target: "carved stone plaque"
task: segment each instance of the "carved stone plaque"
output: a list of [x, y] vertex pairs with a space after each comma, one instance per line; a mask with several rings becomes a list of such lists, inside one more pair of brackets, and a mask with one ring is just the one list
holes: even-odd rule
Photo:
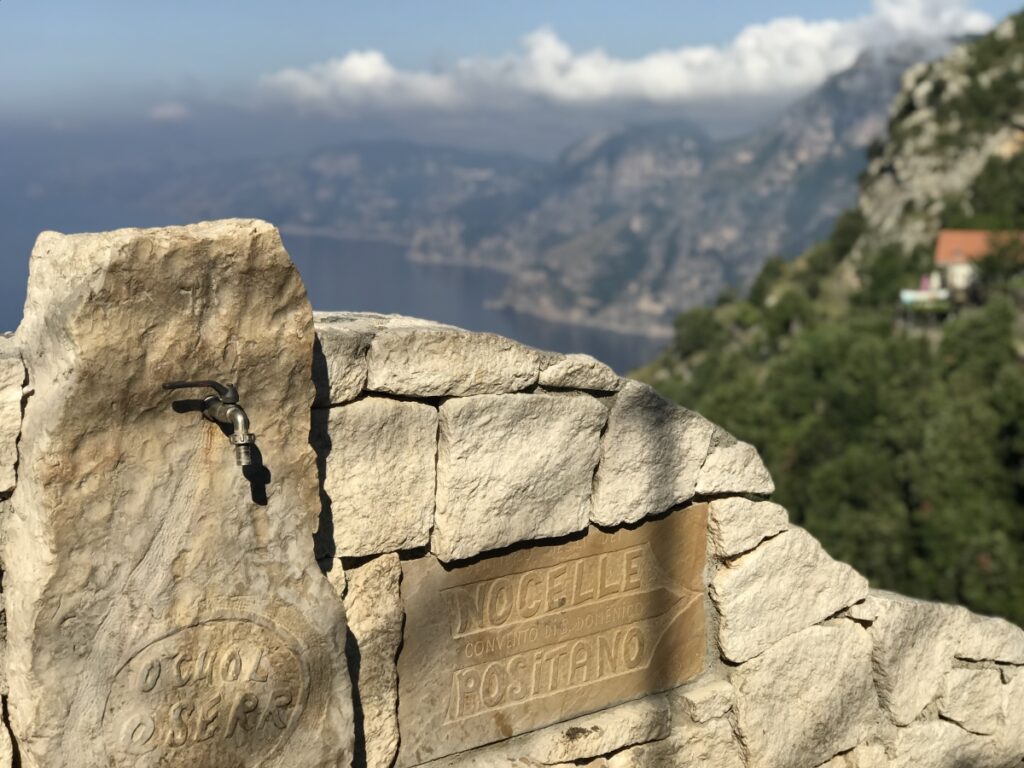
[[404, 644], [399, 659], [399, 721], [402, 740], [398, 766], [414, 765], [676, 686], [702, 672], [706, 647], [703, 587], [706, 539], [706, 506], [700, 503], [631, 529], [607, 533], [592, 527], [582, 538], [565, 543], [535, 546], [456, 567], [446, 567], [431, 556], [403, 562]]
[[305, 706], [309, 682], [302, 644], [268, 621], [221, 619], [202, 622], [176, 631], [138, 650], [116, 674], [105, 708], [104, 727], [108, 748], [117, 768], [143, 768], [164, 765], [170, 760], [183, 765], [258, 765], [279, 751], [288, 740]]

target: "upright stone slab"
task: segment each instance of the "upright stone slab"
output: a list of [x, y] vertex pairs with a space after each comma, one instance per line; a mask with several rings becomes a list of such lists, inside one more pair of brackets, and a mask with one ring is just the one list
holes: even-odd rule
[[[348, 766], [352, 741], [351, 697], [344, 654], [344, 607], [316, 566], [311, 540], [319, 510], [314, 453], [308, 443], [313, 386], [310, 377], [313, 334], [311, 310], [301, 281], [274, 228], [260, 221], [231, 220], [184, 227], [71, 236], [44, 232], [33, 251], [25, 317], [17, 336], [35, 392], [26, 405], [17, 490], [6, 550], [12, 726], [24, 768], [203, 766], [210, 768], [266, 768]], [[226, 434], [196, 412], [172, 410], [172, 400], [209, 394], [164, 392], [161, 382], [211, 378], [237, 383], [263, 462], [242, 476]]]
[[17, 462], [17, 443], [21, 426], [21, 406], [25, 373], [22, 361], [12, 340], [6, 337], [0, 336], [0, 498], [6, 497], [15, 487], [15, 469]]

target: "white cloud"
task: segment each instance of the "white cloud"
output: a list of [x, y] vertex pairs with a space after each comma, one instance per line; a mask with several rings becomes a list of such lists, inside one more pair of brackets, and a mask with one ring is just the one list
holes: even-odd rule
[[445, 72], [436, 73], [395, 69], [379, 50], [356, 51], [303, 69], [291, 68], [264, 77], [260, 84], [265, 95], [311, 109], [342, 113], [365, 107], [409, 107], [450, 108], [468, 105], [512, 103], [521, 98], [538, 98], [561, 104], [598, 104], [619, 101], [641, 101], [668, 105], [703, 99], [772, 95], [809, 89], [833, 73], [850, 65], [864, 48], [914, 37], [943, 37], [986, 31], [994, 22], [986, 15], [971, 9], [967, 0], [874, 0], [872, 13], [855, 19], [808, 21], [794, 16], [746, 27], [729, 43], [722, 46], [694, 46], [658, 51], [633, 59], [617, 58], [600, 49], [576, 53], [546, 26], [526, 35], [518, 52], [505, 56], [464, 58]]
[[148, 112], [149, 119], [155, 122], [181, 122], [187, 120], [191, 116], [191, 112], [187, 105], [180, 102], [170, 101], [154, 104]]

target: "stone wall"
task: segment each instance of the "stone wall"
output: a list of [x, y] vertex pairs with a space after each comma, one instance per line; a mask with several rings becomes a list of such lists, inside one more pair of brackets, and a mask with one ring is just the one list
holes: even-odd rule
[[[34, 251], [26, 318], [15, 339], [0, 339], [0, 507], [5, 529], [5, 598], [12, 629], [5, 639], [0, 768], [14, 763], [23, 766], [157, 765], [162, 760], [245, 766], [717, 766], [798, 768], [872, 766], [1019, 766], [1024, 760], [1024, 631], [1002, 620], [870, 589], [857, 571], [833, 559], [773, 501], [771, 479], [752, 446], [592, 359], [537, 351], [507, 339], [403, 317], [347, 313], [311, 314], [274, 230], [259, 221], [91, 236], [44, 235]], [[262, 453], [261, 482], [232, 468], [230, 448], [215, 426], [172, 410], [158, 391], [162, 379], [235, 375]], [[204, 679], [196, 657], [219, 650], [217, 671]], [[233, 700], [220, 719], [208, 703]]]

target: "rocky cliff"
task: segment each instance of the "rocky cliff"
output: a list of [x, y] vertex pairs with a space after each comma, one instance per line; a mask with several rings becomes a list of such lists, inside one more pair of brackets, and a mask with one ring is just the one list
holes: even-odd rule
[[[633, 128], [591, 138], [568, 150], [547, 180], [530, 197], [485, 199], [457, 209], [417, 233], [412, 252], [415, 259], [443, 263], [464, 263], [503, 269], [514, 277], [501, 302], [520, 311], [568, 322], [668, 335], [672, 319], [680, 310], [711, 303], [725, 288], [747, 288], [769, 257], [796, 255], [828, 231], [838, 214], [856, 199], [856, 177], [870, 143], [884, 135], [888, 106], [904, 69], [933, 52], [912, 45], [901, 50], [866, 51], [852, 68], [831, 78], [815, 92], [788, 109], [771, 125], [747, 137], [715, 143], [695, 127], [683, 124]], [[481, 226], [479, 213], [488, 204], [504, 214], [488, 226]]]

